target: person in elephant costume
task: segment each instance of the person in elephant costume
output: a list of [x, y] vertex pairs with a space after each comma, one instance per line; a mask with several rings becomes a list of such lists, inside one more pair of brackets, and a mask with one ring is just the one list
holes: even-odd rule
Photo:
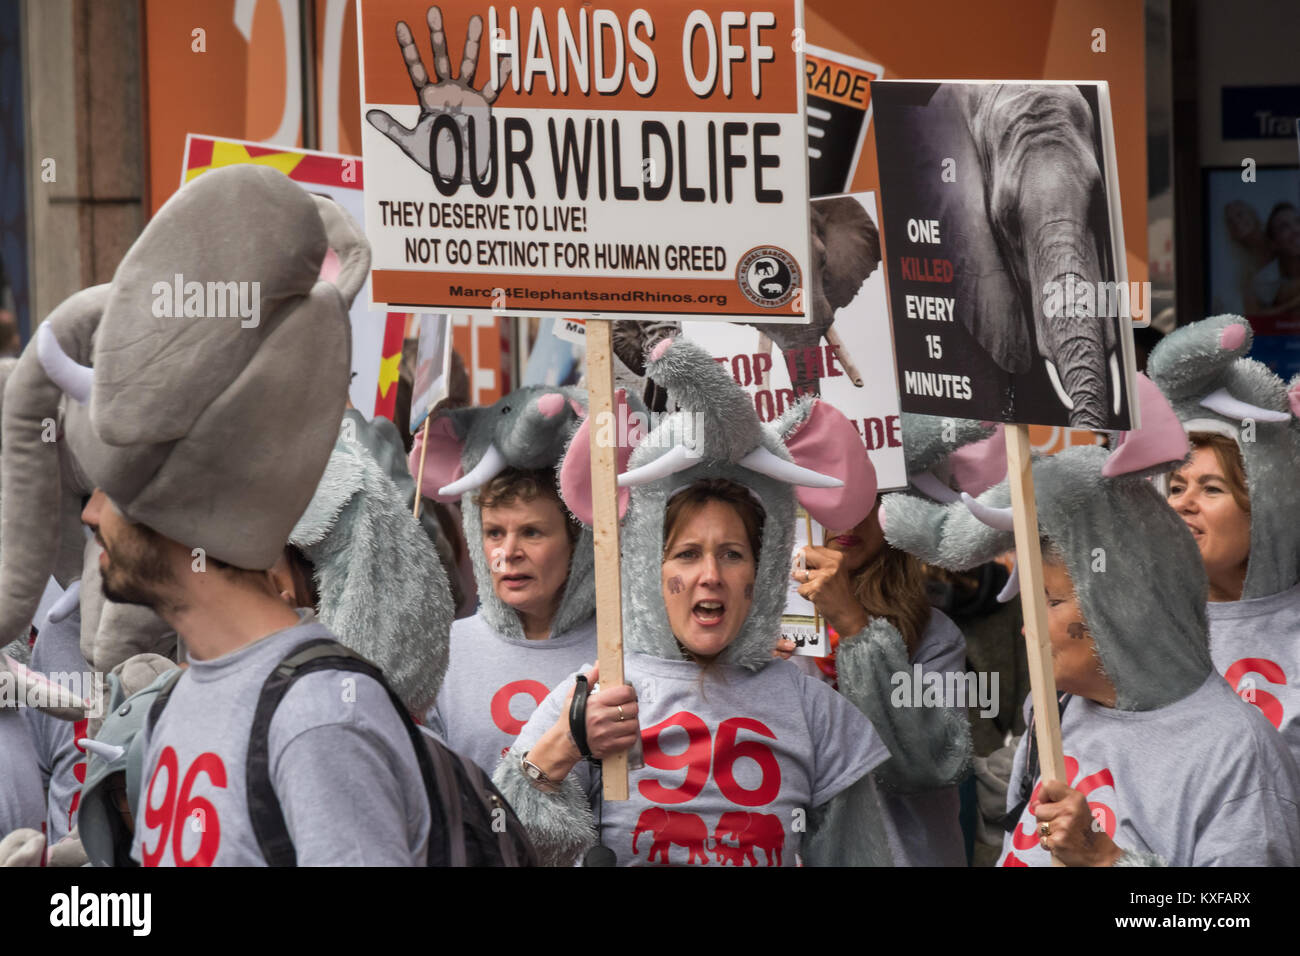
[[452, 624], [449, 676], [425, 723], [452, 749], [471, 758], [490, 775], [536, 707], [556, 685], [595, 655], [594, 559], [591, 532], [571, 520], [560, 499], [554, 471], [585, 407], [586, 393], [579, 389], [530, 386], [511, 392], [489, 407], [458, 409], [434, 418], [426, 442], [418, 435], [409, 462], [413, 474], [420, 474], [423, 456], [423, 495], [440, 501], [459, 502], [480, 599], [478, 613]]
[[[1066, 865], [1295, 865], [1300, 859], [1300, 769], [1262, 715], [1236, 698], [1211, 665], [1205, 609], [1206, 579], [1193, 538], [1148, 479], [1184, 459], [1188, 443], [1176, 417], [1151, 381], [1139, 375], [1143, 427], [1128, 434], [1113, 454], [1097, 446], [1076, 446], [1033, 462], [1054, 677], [1064, 697], [1061, 730], [1067, 780], [1038, 783], [1033, 733], [1025, 733], [1016, 754], [1006, 801], [1007, 826], [1000, 866], [1049, 865], [1052, 852]], [[979, 496], [943, 505], [906, 495], [889, 495], [883, 505], [885, 534], [892, 543], [934, 564], [958, 570], [978, 565], [1013, 547], [1009, 486], [1005, 480]]]
[[[149, 865], [227, 865], [265, 862], [249, 823], [244, 786], [244, 763], [258, 688], [286, 654], [305, 641], [332, 635], [311, 613], [288, 608], [267, 576], [317, 489], [338, 435], [347, 392], [351, 345], [347, 309], [368, 273], [369, 247], [356, 224], [333, 201], [308, 194], [276, 170], [237, 165], [205, 173], [168, 200], [126, 254], [111, 284], [87, 289], [64, 302], [46, 320], [6, 387], [4, 545], [43, 562], [35, 577], [42, 583], [59, 541], [44, 528], [82, 505], [81, 495], [58, 496], [69, 479], [92, 491], [81, 515], [101, 544], [102, 586], [81, 593], [149, 606], [180, 636], [189, 666], [172, 685], [169, 706], [145, 725], [139, 800], [153, 809], [138, 820], [131, 856]], [[278, 709], [270, 746], [273, 781], [299, 862], [423, 862], [431, 824], [425, 792], [401, 717], [378, 682], [357, 674], [351, 701], [340, 699], [337, 673], [318, 671], [296, 682]], [[184, 826], [158, 780], [174, 785], [192, 766], [191, 787], [223, 824], [200, 831]], [[254, 310], [243, 317], [203, 306], [234, 284]], [[63, 392], [60, 440], [41, 448], [40, 426]], [[158, 289], [175, 278], [186, 287], [186, 302], [160, 308]], [[346, 809], [360, 801], [371, 807], [361, 818]], [[66, 444], [68, 471], [58, 468]], [[349, 786], [336, 786], [341, 767]], [[238, 234], [239, 243], [212, 240]]]
[[1169, 502], [1196, 536], [1209, 580], [1210, 651], [1216, 667], [1244, 699], [1263, 710], [1300, 762], [1300, 521], [1300, 374], [1287, 384], [1260, 362], [1247, 358], [1254, 336], [1247, 320], [1226, 314], [1194, 323], [1172, 332], [1152, 351], [1147, 372], [1167, 397], [1195, 446], [1191, 458], [1169, 477]]
[[[899, 786], [923, 789], [953, 782], [964, 771], [970, 754], [966, 725], [941, 708], [894, 708], [889, 705], [890, 674], [908, 669], [906, 648], [895, 628], [880, 619], [840, 643], [840, 693], [774, 655], [791, 563], [796, 497], [818, 520], [831, 526], [855, 526], [875, 501], [875, 473], [850, 422], [827, 404], [807, 397], [773, 427], [760, 424], [749, 396], [702, 349], [685, 339], [664, 339], [649, 352], [646, 369], [681, 406], [648, 433], [619, 427], [619, 514], [624, 517], [622, 567], [626, 685], [586, 693], [598, 670], [576, 675], [550, 691], [493, 775], [548, 863], [567, 866], [600, 841], [620, 864], [677, 863], [893, 864], [872, 770], [885, 774]], [[589, 801], [600, 785], [584, 755], [599, 757], [633, 748], [640, 741], [644, 765], [630, 772], [630, 801], [603, 802], [597, 825]], [[586, 524], [592, 523], [588, 424], [584, 422], [570, 443], [561, 472], [561, 489], [568, 507]], [[579, 686], [586, 706], [585, 720], [567, 716]]]

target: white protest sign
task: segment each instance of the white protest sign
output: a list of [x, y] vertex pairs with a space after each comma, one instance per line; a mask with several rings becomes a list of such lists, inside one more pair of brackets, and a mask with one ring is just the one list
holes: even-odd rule
[[365, 194], [374, 304], [452, 312], [634, 319], [674, 316], [787, 323], [808, 321], [804, 291], [810, 265], [801, 0], [765, 0], [704, 7], [684, 0], [607, 0], [597, 6], [550, 0], [508, 6], [473, 0], [438, 5], [422, 0], [359, 0], [358, 33], [361, 54], [362, 148], [370, 168]]

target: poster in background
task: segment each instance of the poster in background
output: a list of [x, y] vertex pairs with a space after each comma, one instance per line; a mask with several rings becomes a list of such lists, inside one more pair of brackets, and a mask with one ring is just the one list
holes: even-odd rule
[[860, 154], [871, 120], [870, 83], [882, 76], [884, 68], [856, 57], [815, 46], [805, 46], [804, 67], [808, 132], [810, 195], [814, 197], [851, 192]]
[[1254, 182], [1243, 181], [1241, 167], [1205, 170], [1206, 299], [1208, 315], [1231, 313], [1248, 317], [1256, 336], [1249, 356], [1266, 364], [1286, 381], [1300, 369], [1300, 168], [1256, 168]]
[[631, 0], [612, 0], [598, 8], [547, 0], [507, 7], [478, 1], [438, 5], [422, 0], [362, 0], [358, 7], [364, 155], [372, 166], [366, 189], [367, 232], [373, 246], [373, 301], [401, 307], [498, 314], [649, 318], [677, 315], [786, 322], [807, 321], [802, 292], [809, 267], [807, 163], [801, 54], [790, 39], [802, 32], [802, 0], [740, 3], [735, 11], [675, 0], [646, 8]]
[[[818, 613], [814, 604], [797, 593], [801, 583], [795, 581], [792, 574], [787, 580], [787, 599], [780, 623], [780, 638], [794, 641], [796, 656], [827, 657], [830, 651], [826, 620]], [[825, 531], [800, 505], [796, 509], [793, 552], [797, 553], [804, 546], [824, 546]]]
[[409, 431], [414, 435], [434, 407], [449, 394], [452, 350], [450, 344], [451, 321], [449, 316], [424, 314], [420, 316], [418, 327], [416, 362], [412, 391]]
[[1108, 94], [1104, 83], [1037, 83], [882, 81], [872, 85], [889, 295], [902, 406], [906, 411], [995, 421], [1114, 430], [1136, 428], [1132, 323], [1146, 304], [1141, 283], [1127, 283]]
[[[182, 186], [207, 170], [235, 164], [256, 164], [278, 169], [309, 192], [330, 197], [360, 224], [364, 221], [362, 204], [363, 166], [360, 158], [192, 134], [187, 138], [182, 177]], [[349, 393], [351, 404], [369, 420], [377, 413], [392, 418], [401, 356], [401, 333], [406, 317], [404, 313], [374, 314], [368, 310], [368, 279], [349, 310], [352, 333], [352, 377]]]
[[[683, 322], [683, 333], [721, 360], [736, 381], [753, 395], [760, 420], [768, 424], [776, 419], [803, 394], [817, 394], [845, 414], [859, 431], [874, 467], [880, 490], [900, 489], [907, 485], [899, 420], [900, 402], [892, 352], [889, 312], [886, 303], [884, 271], [881, 267], [875, 195], [867, 193], [813, 200], [812, 229], [815, 237], [827, 249], [822, 270], [812, 283], [814, 322], [807, 326], [767, 327], [766, 331], [778, 341], [765, 350], [760, 343], [760, 330], [754, 326]], [[818, 289], [826, 297], [818, 304]]]

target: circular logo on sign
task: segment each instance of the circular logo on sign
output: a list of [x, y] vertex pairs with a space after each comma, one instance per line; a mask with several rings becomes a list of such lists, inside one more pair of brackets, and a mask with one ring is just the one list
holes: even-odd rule
[[750, 301], [765, 308], [776, 308], [789, 303], [801, 286], [801, 274], [794, 257], [784, 250], [777, 247], [757, 247], [744, 255], [738, 263], [736, 277], [741, 290]]

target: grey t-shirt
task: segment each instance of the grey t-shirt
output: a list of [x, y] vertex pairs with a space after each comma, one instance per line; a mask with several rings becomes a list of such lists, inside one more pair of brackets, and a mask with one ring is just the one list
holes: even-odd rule
[[[43, 831], [46, 818], [45, 801], [39, 764], [26, 721], [22, 715], [24, 708], [0, 707], [0, 835], [6, 835], [16, 829], [27, 828]], [[7, 696], [14, 697], [12, 690]]]
[[[629, 800], [602, 803], [600, 839], [616, 853], [618, 864], [796, 865], [809, 809], [820, 807], [888, 758], [889, 752], [865, 716], [828, 685], [777, 659], [756, 673], [735, 667], [716, 667], [704, 675], [696, 664], [632, 653], [625, 658], [625, 677], [637, 690], [645, 767], [629, 773]], [[554, 689], [532, 716], [519, 738], [520, 751], [526, 750], [559, 718], [573, 683], [572, 677]], [[584, 762], [573, 768], [585, 792], [592, 792], [590, 766]]]
[[[1062, 717], [1062, 737], [1068, 784], [1085, 795], [1096, 821], [1121, 849], [1156, 854], [1170, 866], [1251, 865], [1294, 866], [1300, 863], [1300, 771], [1278, 735], [1258, 710], [1242, 703], [1218, 674], [1211, 673], [1199, 690], [1170, 705], [1152, 711], [1121, 711], [1073, 696]], [[1040, 847], [1034, 811], [1039, 790], [1037, 785], [1016, 829], [1004, 838], [1000, 866], [1049, 866], [1050, 855]], [[1010, 810], [1018, 800], [1030, 733], [1024, 734], [1015, 757], [1006, 807]]]
[[[896, 866], [966, 866], [963, 836], [960, 825], [960, 796], [956, 785], [918, 793], [901, 794], [880, 790], [881, 804], [885, 812], [885, 825]], [[966, 668], [966, 648], [964, 636], [954, 623], [940, 611], [932, 609], [929, 622], [912, 660], [913, 665], [921, 664], [922, 674], [964, 673]], [[950, 710], [961, 720], [966, 720], [966, 706], [951, 706]]]
[[596, 657], [596, 622], [594, 616], [568, 632], [542, 640], [533, 641], [505, 636], [494, 630], [479, 613], [452, 623], [449, 667], [436, 703], [426, 716], [426, 724], [453, 750], [472, 759], [490, 776], [536, 708], [557, 685]]
[[[300, 865], [425, 865], [430, 825], [428, 801], [410, 738], [384, 688], [363, 674], [323, 670], [300, 678], [281, 701], [269, 729], [270, 776]], [[155, 726], [145, 725], [146, 747], [132, 856], [147, 866], [266, 865], [248, 819], [245, 766], [255, 703], [267, 675], [294, 647], [308, 640], [333, 636], [310, 612], [299, 611], [302, 622], [217, 659], [191, 662]]]
[[[75, 742], [87, 735], [88, 720], [68, 721], [28, 708], [25, 712], [46, 793], [47, 811], [46, 832], [50, 845], [65, 837], [75, 824], [81, 789], [86, 770], [86, 754]], [[40, 628], [32, 653], [31, 669], [84, 696], [90, 691], [85, 685], [90, 671], [80, 650], [80, 612], [76, 610], [58, 622], [46, 620]], [[81, 675], [74, 684], [69, 680], [58, 680], [60, 675]]]
[[1296, 760], [1300, 763], [1300, 583], [1287, 590], [1264, 598], [1231, 602], [1212, 602], [1207, 604], [1210, 633], [1210, 648], [1214, 666], [1243, 699], [1257, 707], [1280, 732]]

